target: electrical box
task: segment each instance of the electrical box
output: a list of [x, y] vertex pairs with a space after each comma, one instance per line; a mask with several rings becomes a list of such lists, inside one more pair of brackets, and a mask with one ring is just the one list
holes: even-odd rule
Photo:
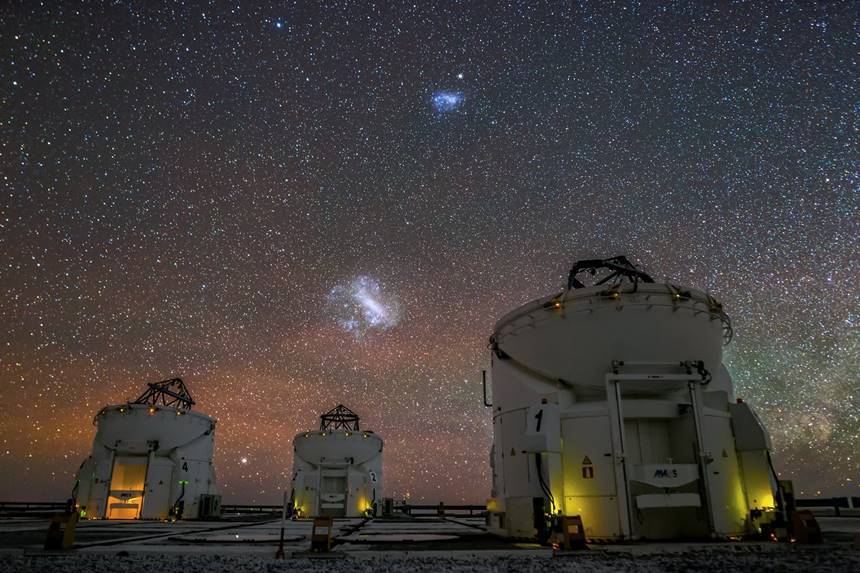
[[213, 494], [203, 494], [200, 496], [199, 515], [199, 519], [204, 519], [221, 518], [221, 502], [222, 496]]

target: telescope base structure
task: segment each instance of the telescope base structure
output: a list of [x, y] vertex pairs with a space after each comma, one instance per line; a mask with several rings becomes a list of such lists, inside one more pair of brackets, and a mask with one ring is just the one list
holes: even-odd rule
[[508, 314], [497, 324], [492, 339], [492, 398], [494, 441], [491, 456], [493, 487], [488, 504], [488, 528], [501, 536], [547, 541], [563, 516], [580, 516], [588, 540], [729, 538], [759, 533], [777, 514], [777, 485], [770, 461], [770, 438], [750, 406], [734, 398], [730, 376], [722, 363], [722, 347], [730, 327], [720, 304], [704, 292], [664, 284], [639, 281], [608, 286], [576, 288], [526, 304]]
[[372, 515], [382, 498], [382, 439], [371, 431], [327, 430], [316, 432], [305, 432], [294, 437], [294, 476], [292, 481], [293, 503], [296, 513], [301, 517], [364, 517]]
[[91, 455], [84, 461], [77, 473], [75, 504], [82, 517], [101, 519], [147, 519], [158, 520], [217, 516], [220, 500], [217, 496], [213, 464], [214, 434], [215, 422], [206, 415], [173, 407], [148, 404], [126, 404], [105, 407], [95, 418], [98, 429]]

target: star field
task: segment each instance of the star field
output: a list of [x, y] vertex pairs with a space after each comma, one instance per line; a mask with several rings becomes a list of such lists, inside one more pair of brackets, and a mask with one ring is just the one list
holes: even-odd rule
[[[276, 502], [292, 475], [292, 435], [317, 426], [319, 414], [343, 402], [385, 439], [385, 495], [430, 500], [481, 502], [489, 495], [490, 414], [481, 403], [481, 369], [488, 366], [487, 338], [500, 315], [528, 300], [557, 291], [575, 259], [627, 254], [653, 276], [709, 290], [723, 301], [736, 329], [726, 357], [738, 394], [754, 406], [773, 435], [775, 467], [804, 493], [860, 494], [860, 280], [860, 119], [857, 3], [511, 3], [491, 8], [459, 3], [398, 5], [192, 2], [173, 3], [5, 4], [0, 10], [0, 236], [2, 299], [0, 306], [0, 499], [65, 499], [95, 434], [90, 420], [103, 405], [135, 398], [148, 383], [180, 375], [202, 411], [217, 419], [215, 468], [226, 502]], [[329, 292], [359, 277], [371, 277], [397, 305], [398, 323], [356, 337], [327, 310]]]

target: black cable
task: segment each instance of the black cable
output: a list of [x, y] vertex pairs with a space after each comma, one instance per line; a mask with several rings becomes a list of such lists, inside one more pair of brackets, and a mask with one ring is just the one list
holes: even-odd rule
[[[174, 515], [177, 519], [181, 519], [182, 515], [184, 512], [184, 502], [182, 501], [186, 492], [186, 484], [181, 482], [182, 488], [181, 495], [177, 498], [173, 505]], [[180, 503], [183, 504], [180, 510]]]
[[541, 458], [541, 453], [535, 453], [535, 458], [539, 483], [543, 492], [550, 502], [551, 506], [551, 513], [555, 513], [556, 506], [553, 494], [546, 483], [543, 477]]

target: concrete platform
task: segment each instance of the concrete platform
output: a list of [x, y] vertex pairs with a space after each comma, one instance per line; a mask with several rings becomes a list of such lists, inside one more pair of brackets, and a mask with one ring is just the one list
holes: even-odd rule
[[779, 570], [784, 571], [860, 571], [860, 547], [855, 547], [855, 537], [860, 531], [860, 519], [848, 517], [822, 517], [820, 521], [827, 542], [820, 546], [802, 546], [757, 542], [698, 542], [595, 545], [586, 550], [564, 554], [535, 544], [517, 543], [487, 534], [480, 518], [421, 517], [409, 520], [335, 519], [333, 555], [308, 555], [312, 520], [287, 521], [285, 525], [285, 561], [274, 560], [281, 524], [279, 519], [253, 519], [242, 515], [231, 520], [170, 523], [130, 521], [84, 521], [79, 525], [75, 549], [67, 552], [46, 552], [42, 548], [47, 522], [44, 518], [0, 520], [0, 573], [15, 571], [32, 572], [120, 571], [139, 572], [163, 571], [180, 573], [243, 570], [284, 571], [333, 571], [376, 570], [420, 572], [427, 571], [496, 571], [500, 570], [595, 571], [633, 570], [638, 571], [690, 570], [713, 571]]

